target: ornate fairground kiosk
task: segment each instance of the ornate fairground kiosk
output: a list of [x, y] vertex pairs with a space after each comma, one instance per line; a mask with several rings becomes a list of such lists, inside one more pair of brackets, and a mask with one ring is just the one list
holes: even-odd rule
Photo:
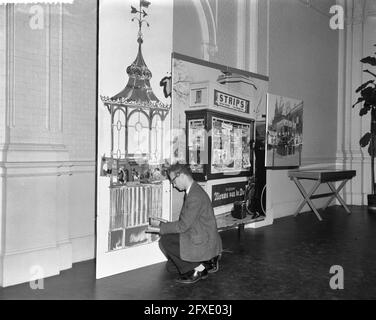
[[164, 148], [163, 136], [168, 124], [166, 120], [171, 106], [161, 102], [154, 93], [150, 83], [152, 75], [145, 62], [142, 53], [143, 36], [141, 31], [143, 22], [148, 23], [143, 18], [147, 15], [140, 2], [140, 9], [138, 10], [132, 7], [132, 14], [138, 15], [132, 19], [138, 21], [139, 26], [138, 39], [138, 53], [136, 59], [126, 70], [129, 78], [126, 87], [113, 97], [101, 96], [101, 100], [111, 116], [111, 122], [109, 126], [111, 133], [111, 142], [109, 156], [102, 155], [101, 176], [109, 176], [110, 208], [110, 214], [108, 236], [108, 251], [126, 248], [151, 242], [157, 239], [156, 235], [145, 233], [148, 223], [148, 218], [153, 216], [169, 218], [169, 198], [170, 186], [166, 176], [164, 166], [167, 152]]
[[[243, 215], [241, 207], [236, 208], [236, 204], [245, 203], [245, 198], [250, 188], [254, 188], [254, 160], [255, 114], [252, 93], [252, 82], [248, 77], [230, 72], [224, 72], [216, 82], [205, 81], [190, 83], [189, 110], [186, 110], [186, 161], [190, 164], [194, 177], [206, 190], [212, 201], [219, 227], [225, 227], [234, 225], [233, 217], [237, 215], [250, 221], [259, 221], [265, 218], [249, 212], [249, 215]], [[239, 210], [239, 212], [234, 214], [234, 210]], [[228, 213], [232, 212], [232, 216]]]

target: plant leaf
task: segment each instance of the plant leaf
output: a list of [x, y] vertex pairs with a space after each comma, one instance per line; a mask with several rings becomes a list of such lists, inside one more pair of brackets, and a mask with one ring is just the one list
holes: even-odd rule
[[356, 89], [356, 93], [357, 93], [362, 90], [366, 87], [369, 86], [367, 85], [374, 82], [374, 80], [370, 80], [360, 86]]
[[372, 104], [372, 100], [375, 94], [376, 90], [376, 89], [369, 86], [361, 90], [361, 95], [364, 99], [366, 101], [371, 104]]
[[364, 106], [366, 107], [362, 107], [359, 112], [359, 115], [362, 116], [366, 114], [367, 114], [370, 109], [370, 107]]
[[369, 86], [361, 90], [361, 95], [364, 97], [368, 95], [372, 94], [373, 88]]
[[364, 100], [366, 102], [372, 106], [376, 106], [376, 87], [374, 88], [373, 88], [369, 86], [362, 90], [361, 91], [361, 96]]
[[364, 136], [360, 139], [359, 143], [361, 147], [363, 147], [367, 146], [370, 141], [371, 135], [370, 131], [369, 133], [368, 131], [367, 133], [363, 135]]
[[352, 108], [354, 108], [356, 104], [357, 104], [365, 100], [363, 97], [359, 97], [356, 103], [354, 104], [353, 104]]
[[131, 6], [131, 12], [132, 14], [137, 13], [138, 13], [138, 11], [135, 7]]
[[360, 60], [360, 62], [372, 65], [372, 66], [376, 66], [376, 58], [374, 57], [369, 56], [367, 57], [366, 57]]

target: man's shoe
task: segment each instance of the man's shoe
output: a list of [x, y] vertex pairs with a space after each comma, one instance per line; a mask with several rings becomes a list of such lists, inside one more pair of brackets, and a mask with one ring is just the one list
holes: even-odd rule
[[208, 273], [206, 269], [205, 269], [202, 271], [192, 270], [180, 276], [180, 278], [176, 279], [176, 282], [186, 284], [191, 284], [196, 282], [202, 279], [206, 279], [208, 277]]
[[214, 273], [218, 271], [219, 269], [219, 261], [220, 257], [219, 255], [209, 260], [204, 262], [204, 265], [208, 273]]

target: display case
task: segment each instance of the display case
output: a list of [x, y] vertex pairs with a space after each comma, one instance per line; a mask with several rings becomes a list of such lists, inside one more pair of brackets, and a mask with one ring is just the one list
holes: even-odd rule
[[224, 178], [249, 176], [253, 174], [253, 156], [254, 128], [254, 120], [249, 118], [234, 115], [209, 109], [202, 109], [198, 110], [186, 110], [186, 161], [190, 166], [195, 179], [199, 181], [204, 181]]

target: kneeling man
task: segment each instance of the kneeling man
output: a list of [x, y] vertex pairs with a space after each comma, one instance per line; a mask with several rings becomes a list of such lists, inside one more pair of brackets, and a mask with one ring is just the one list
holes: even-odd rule
[[222, 250], [222, 241], [217, 229], [217, 225], [211, 201], [204, 189], [194, 181], [190, 167], [187, 165], [177, 163], [171, 166], [169, 170], [169, 174], [170, 180], [173, 186], [180, 191], [185, 191], [184, 202], [178, 220], [173, 222], [159, 223], [160, 233], [161, 237], [159, 242], [161, 250], [165, 254], [169, 261], [166, 263], [175, 265], [180, 275], [176, 282], [183, 283], [194, 283], [207, 277], [209, 273], [213, 273], [219, 270], [219, 260]]

